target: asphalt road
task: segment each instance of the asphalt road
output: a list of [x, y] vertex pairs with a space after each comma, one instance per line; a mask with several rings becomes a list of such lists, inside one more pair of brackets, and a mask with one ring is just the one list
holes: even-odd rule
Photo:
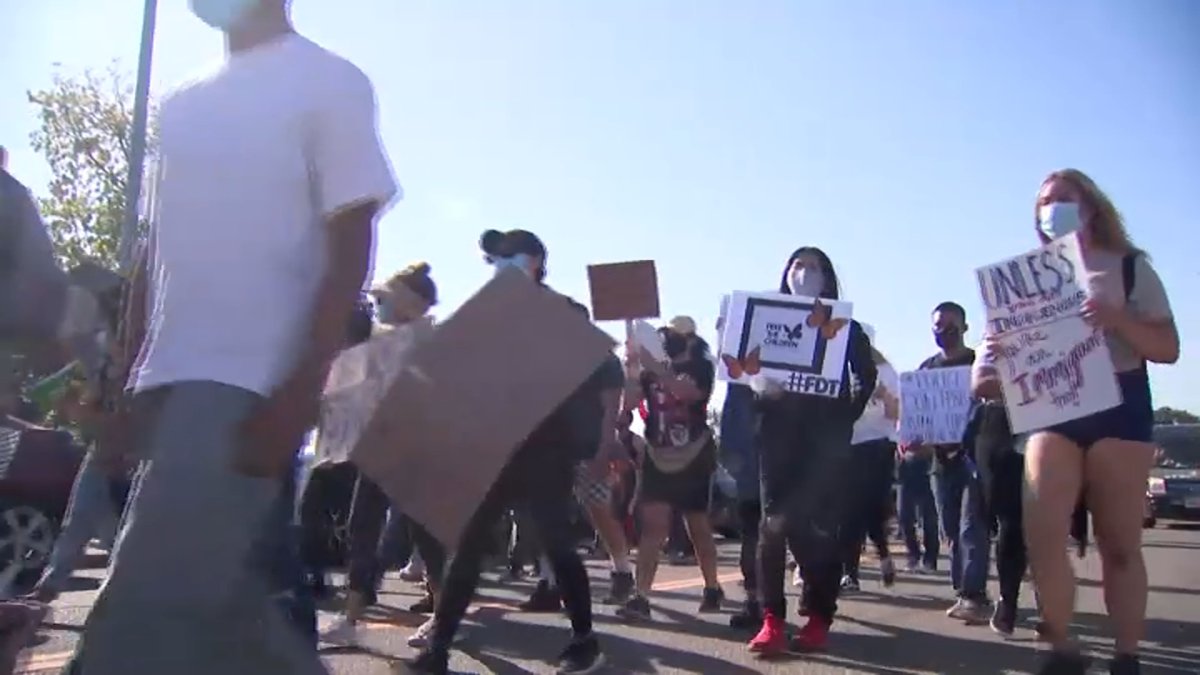
[[[755, 660], [743, 647], [748, 638], [727, 627], [727, 615], [697, 615], [701, 583], [696, 568], [662, 566], [652, 602], [656, 603], [656, 621], [632, 627], [616, 621], [610, 608], [597, 606], [597, 627], [613, 673], [696, 673], [734, 675], [757, 673], [981, 674], [1034, 672], [1039, 646], [1027, 625], [1011, 639], [1001, 639], [984, 626], [968, 626], [943, 615], [952, 600], [945, 575], [903, 576], [891, 590], [879, 586], [873, 556], [866, 557], [862, 592], [844, 598], [827, 654], [767, 664]], [[1200, 528], [1162, 525], [1146, 533], [1145, 552], [1152, 585], [1143, 664], [1146, 674], [1200, 673]], [[554, 673], [552, 663], [567, 636], [564, 616], [520, 614], [514, 607], [531, 589], [527, 582], [502, 582], [488, 574], [452, 664], [457, 673]], [[402, 611], [419, 597], [415, 587], [390, 577], [386, 582], [379, 609], [364, 632], [364, 650], [327, 650], [323, 652], [334, 675], [387, 675], [391, 660], [412, 654], [404, 639], [425, 618]], [[82, 570], [74, 585], [55, 605], [54, 622], [44, 628], [17, 673], [56, 673], [66, 659], [96, 592], [102, 569]], [[1107, 672], [1103, 660], [1110, 653], [1100, 588], [1098, 559], [1092, 554], [1077, 563], [1080, 585], [1076, 632], [1098, 658], [1093, 672]], [[721, 576], [733, 609], [742, 597], [736, 565], [737, 542], [723, 542]], [[590, 565], [596, 595], [604, 590], [608, 572], [599, 560]], [[1027, 583], [1021, 605], [1032, 614], [1032, 591]]]

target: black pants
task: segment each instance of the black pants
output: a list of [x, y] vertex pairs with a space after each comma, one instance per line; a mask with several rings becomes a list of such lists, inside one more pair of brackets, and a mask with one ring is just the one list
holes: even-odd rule
[[381, 576], [379, 549], [381, 535], [391, 501], [379, 486], [360, 473], [354, 491], [348, 528], [348, 590], [366, 595], [369, 604], [374, 604], [378, 580]]
[[762, 433], [761, 474], [763, 478], [763, 514], [760, 529], [758, 590], [762, 608], [780, 617], [786, 616], [784, 585], [787, 545], [792, 548], [805, 581], [805, 604], [812, 617], [831, 622], [836, 613], [842, 566], [842, 558], [839, 532], [842, 527], [850, 446], [850, 425], [832, 427], [804, 426], [792, 423]]
[[895, 445], [886, 439], [878, 439], [852, 446], [850, 451], [852, 464], [847, 476], [847, 494], [850, 502], [847, 506], [846, 521], [842, 531], [842, 552], [843, 574], [858, 579], [859, 563], [864, 542], [869, 536], [881, 560], [890, 556], [885, 528], [890, 512], [891, 490], [895, 465]]
[[762, 506], [760, 501], [741, 501], [738, 505], [738, 512], [741, 536], [739, 564], [743, 579], [743, 587], [748, 598], [753, 598], [757, 600], [758, 584], [758, 564], [757, 560], [759, 543], [759, 529], [761, 525]]
[[483, 556], [489, 547], [490, 536], [506, 509], [516, 507], [528, 513], [538, 532], [538, 540], [550, 562], [575, 635], [588, 635], [592, 629], [592, 611], [589, 581], [583, 562], [575, 549], [569, 514], [573, 497], [574, 463], [569, 457], [564, 457], [561, 448], [526, 447], [520, 449], [502, 472], [468, 523], [448, 568], [434, 614], [435, 626], [429, 650], [435, 653], [446, 653], [478, 585]]
[[990, 508], [997, 533], [996, 552], [996, 566], [999, 583], [1000, 601], [1005, 608], [1015, 612], [1018, 606], [1019, 591], [1027, 566], [1027, 555], [1022, 526], [1022, 495], [1024, 476], [1024, 456], [1015, 452], [1008, 452], [993, 458], [991, 462], [991, 491]]

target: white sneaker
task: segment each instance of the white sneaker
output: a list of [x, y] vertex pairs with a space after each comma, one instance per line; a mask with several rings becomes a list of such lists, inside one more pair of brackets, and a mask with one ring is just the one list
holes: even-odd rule
[[799, 588], [803, 588], [804, 584], [804, 581], [802, 577], [801, 571], [798, 566], [793, 573], [793, 586]]
[[422, 561], [418, 558], [414, 558], [400, 571], [399, 576], [404, 581], [412, 583], [418, 583], [424, 580], [425, 576], [425, 567]]
[[407, 639], [407, 644], [411, 647], [420, 649], [426, 647], [432, 637], [434, 628], [434, 618], [431, 617], [420, 625], [412, 635]]
[[[408, 638], [407, 643], [410, 647], [421, 649], [427, 646], [432, 638], [434, 630], [434, 618], [430, 617], [424, 623], [420, 625], [412, 635]], [[459, 629], [452, 640], [452, 644], [456, 644], [464, 637], [465, 631], [465, 627], [460, 625]]]
[[320, 640], [325, 643], [342, 647], [350, 647], [358, 645], [358, 633], [356, 624], [343, 617], [338, 619], [320, 634]]

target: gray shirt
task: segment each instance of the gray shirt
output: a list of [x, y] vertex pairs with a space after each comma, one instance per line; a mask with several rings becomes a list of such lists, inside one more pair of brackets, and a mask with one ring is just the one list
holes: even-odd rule
[[27, 188], [4, 169], [0, 169], [0, 340], [40, 340], [54, 337], [64, 310], [68, 283], [67, 276], [57, 262], [49, 233], [41, 219], [35, 201]]
[[[1145, 254], [1135, 256], [1133, 267], [1133, 283], [1126, 303], [1125, 284], [1122, 271], [1123, 254], [1094, 250], [1085, 253], [1089, 274], [1089, 284], [1099, 299], [1117, 306], [1127, 305], [1129, 312], [1136, 318], [1144, 321], [1166, 320], [1172, 318], [1172, 312], [1163, 283]], [[1111, 331], [1105, 334], [1116, 373], [1127, 372], [1141, 367], [1143, 360], [1142, 355], [1117, 334]]]

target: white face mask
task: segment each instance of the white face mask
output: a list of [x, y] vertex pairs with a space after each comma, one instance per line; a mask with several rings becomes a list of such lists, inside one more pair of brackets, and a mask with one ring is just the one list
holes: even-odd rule
[[788, 281], [789, 288], [794, 295], [818, 298], [824, 286], [824, 277], [820, 271], [807, 268], [799, 268], [793, 270], [790, 275]]
[[233, 27], [259, 0], [190, 0], [191, 7], [194, 14], [211, 27], [226, 31]]
[[1082, 228], [1082, 223], [1079, 204], [1071, 202], [1057, 202], [1044, 205], [1038, 209], [1038, 229], [1049, 238], [1054, 239], [1074, 233]]

